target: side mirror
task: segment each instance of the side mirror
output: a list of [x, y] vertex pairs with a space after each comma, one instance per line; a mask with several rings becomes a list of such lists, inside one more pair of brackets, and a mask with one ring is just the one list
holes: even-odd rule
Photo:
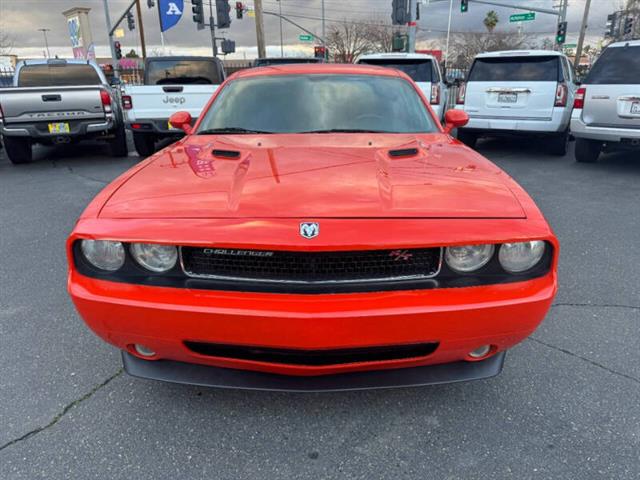
[[445, 128], [444, 126], [445, 133], [450, 134], [453, 129], [456, 128], [462, 127], [467, 124], [469, 120], [469, 116], [465, 111], [461, 110], [452, 109], [445, 112]]
[[191, 124], [192, 118], [189, 112], [184, 111], [180, 111], [171, 115], [169, 121], [170, 125], [174, 128], [183, 130], [187, 135], [191, 134], [192, 130]]

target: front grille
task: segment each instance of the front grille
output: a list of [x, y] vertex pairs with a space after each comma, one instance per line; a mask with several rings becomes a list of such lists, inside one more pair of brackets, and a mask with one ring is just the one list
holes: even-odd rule
[[391, 345], [342, 349], [324, 349], [316, 350], [271, 348], [265, 347], [219, 344], [188, 341], [184, 344], [192, 351], [201, 355], [239, 360], [246, 360], [290, 365], [311, 366], [326, 366], [365, 362], [385, 361], [425, 357], [433, 353], [438, 348], [438, 343], [427, 343], [400, 345]]
[[280, 282], [306, 284], [373, 282], [430, 278], [438, 273], [441, 261], [441, 248], [375, 250], [369, 251], [340, 251], [302, 252], [286, 251], [242, 250], [222, 248], [181, 247], [181, 255], [183, 268], [186, 274], [193, 277], [258, 282]]

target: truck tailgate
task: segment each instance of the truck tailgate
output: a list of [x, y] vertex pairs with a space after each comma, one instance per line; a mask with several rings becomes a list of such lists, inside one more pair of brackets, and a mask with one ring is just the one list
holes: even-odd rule
[[132, 109], [127, 111], [127, 118], [129, 122], [136, 121], [158, 119], [167, 119], [177, 111], [188, 111], [193, 118], [197, 118], [213, 94], [217, 90], [218, 85], [159, 85], [137, 86], [126, 86], [124, 94], [132, 97]]
[[30, 123], [34, 122], [103, 119], [105, 115], [100, 95], [101, 87], [82, 86], [80, 87], [23, 87], [3, 89], [0, 93], [0, 102], [2, 106], [5, 124]]

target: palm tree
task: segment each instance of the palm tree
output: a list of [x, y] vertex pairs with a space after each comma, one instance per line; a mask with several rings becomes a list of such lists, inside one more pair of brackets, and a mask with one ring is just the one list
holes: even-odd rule
[[493, 11], [495, 10], [490, 10], [492, 11], [487, 12], [486, 16], [483, 22], [489, 33], [492, 33], [495, 28], [499, 22], [499, 18], [497, 12]]

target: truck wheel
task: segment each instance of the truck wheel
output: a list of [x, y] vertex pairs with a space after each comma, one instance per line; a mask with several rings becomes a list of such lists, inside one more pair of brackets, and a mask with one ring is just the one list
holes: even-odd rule
[[458, 130], [457, 135], [457, 139], [463, 143], [471, 148], [475, 148], [478, 139], [478, 135], [464, 130]]
[[14, 164], [24, 164], [32, 161], [32, 146], [29, 138], [17, 137], [4, 137], [4, 146], [6, 154], [10, 161]]
[[133, 136], [135, 148], [138, 153], [141, 157], [147, 157], [151, 155], [156, 152], [155, 145], [155, 138], [153, 135], [143, 134], [135, 134], [135, 132]]
[[126, 133], [123, 125], [117, 127], [115, 132], [115, 136], [110, 142], [111, 155], [114, 157], [123, 157], [127, 156], [128, 152], [127, 146]]
[[568, 130], [562, 133], [552, 136], [549, 140], [548, 147], [548, 151], [553, 155], [560, 156], [564, 156], [567, 154], [569, 147], [570, 135]]
[[585, 139], [581, 138], [577, 138], [575, 148], [575, 158], [577, 162], [584, 163], [595, 163], [598, 158], [602, 148], [602, 142], [595, 140]]

